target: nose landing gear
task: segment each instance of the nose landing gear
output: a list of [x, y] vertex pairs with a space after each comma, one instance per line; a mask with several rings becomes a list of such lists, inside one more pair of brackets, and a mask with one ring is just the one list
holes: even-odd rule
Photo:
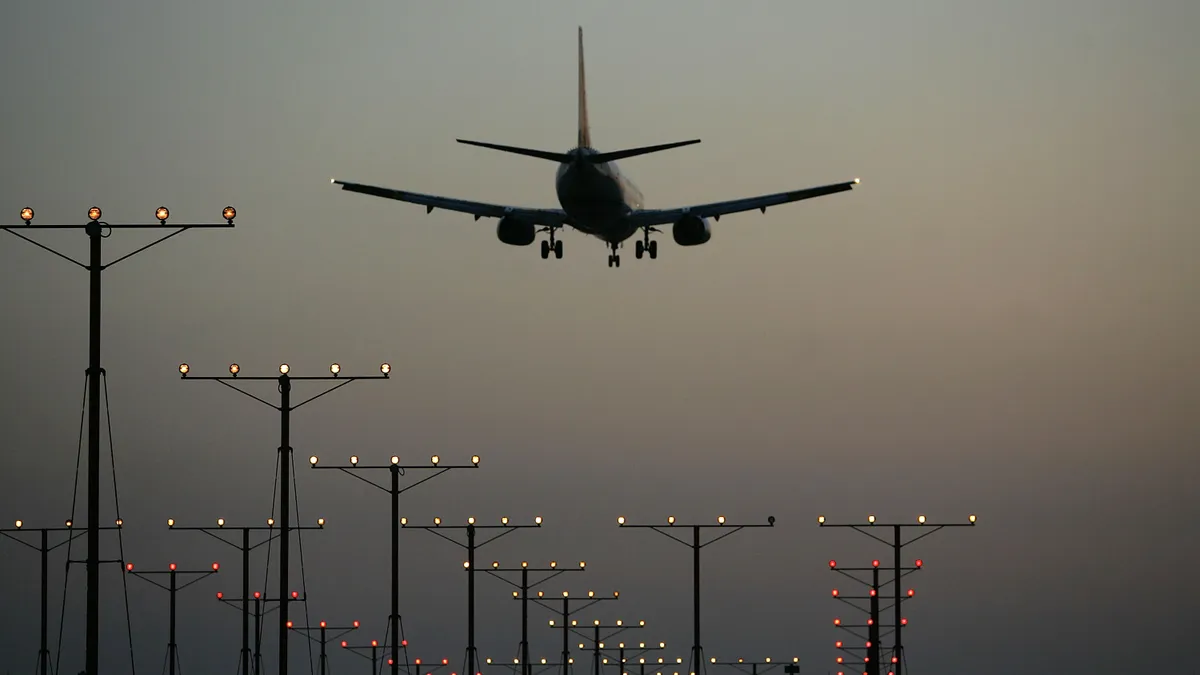
[[618, 243], [609, 243], [609, 245], [611, 252], [608, 258], [608, 267], [620, 267], [620, 257], [617, 253]]

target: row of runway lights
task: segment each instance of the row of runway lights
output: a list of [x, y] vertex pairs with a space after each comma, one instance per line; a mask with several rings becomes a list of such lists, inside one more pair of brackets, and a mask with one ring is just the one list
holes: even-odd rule
[[[236, 378], [240, 371], [240, 365], [236, 363], [231, 363], [228, 368], [230, 375]], [[182, 377], [186, 377], [190, 371], [190, 365], [186, 363], [180, 363], [178, 370]], [[329, 368], [331, 374], [336, 377], [340, 374], [341, 366], [337, 363], [332, 363]], [[380, 372], [386, 377], [390, 374], [391, 368], [390, 364], [385, 362], [380, 365]], [[288, 363], [279, 364], [279, 371], [281, 375], [288, 375], [290, 371], [290, 367]]]
[[[164, 206], [160, 206], [155, 211], [155, 217], [161, 224], [165, 225], [170, 215], [169, 209]], [[30, 207], [23, 207], [20, 212], [20, 218], [27, 225], [31, 225], [34, 215], [34, 210]], [[227, 206], [222, 211], [222, 216], [227, 222], [231, 224], [236, 216], [236, 209], [231, 206]], [[90, 221], [98, 222], [103, 214], [99, 207], [94, 206], [88, 209], [88, 217]]]
[[[438, 455], [432, 455], [431, 462], [435, 467], [441, 461]], [[916, 521], [920, 524], [925, 524], [927, 519], [924, 515], [919, 515]], [[358, 456], [351, 456], [350, 461], [352, 465], [356, 465], [360, 462]], [[668, 516], [667, 521], [668, 525], [674, 525], [676, 521], [675, 516]], [[312, 456], [309, 463], [316, 466], [319, 461], [318, 456]], [[439, 526], [443, 523], [441, 517], [434, 517], [434, 526]], [[217, 518], [217, 527], [224, 527], [226, 521], [222, 518]], [[620, 516], [616, 519], [619, 525], [624, 525], [626, 521], [625, 516]], [[398, 456], [392, 455], [391, 464], [398, 465], [400, 460]], [[325, 527], [325, 518], [317, 518], [318, 527]], [[25, 523], [21, 520], [15, 520], [15, 527], [21, 529]], [[467, 518], [467, 524], [472, 525], [476, 524], [476, 520], [473, 516]], [[540, 526], [544, 520], [538, 515], [534, 520], [535, 524]], [[501, 525], [509, 525], [509, 517], [501, 517]], [[480, 459], [477, 455], [470, 458], [473, 464], [478, 465]], [[727, 521], [724, 516], [718, 516], [717, 522], [722, 525]], [[267, 518], [267, 525], [273, 527], [275, 523], [275, 518]], [[868, 522], [874, 525], [875, 515], [868, 515]], [[123, 527], [123, 519], [117, 519], [115, 523], [117, 527]], [[977, 517], [973, 513], [969, 518], [969, 522], [976, 523]], [[408, 523], [408, 518], [401, 518], [401, 525], [405, 527]], [[73, 527], [73, 521], [69, 520], [64, 522], [67, 528]], [[825, 516], [818, 516], [818, 523], [825, 524]], [[167, 520], [168, 527], [174, 527], [174, 518]], [[830, 561], [832, 567], [834, 561]]]

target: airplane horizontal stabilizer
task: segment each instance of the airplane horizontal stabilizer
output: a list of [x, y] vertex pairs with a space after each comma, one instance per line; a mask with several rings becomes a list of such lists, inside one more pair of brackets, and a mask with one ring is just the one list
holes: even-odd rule
[[538, 158], [561, 163], [570, 163], [572, 158], [567, 153], [558, 153], [533, 149], [515, 147], [460, 139], [455, 139], [460, 143], [517, 154]]
[[700, 143], [700, 139], [637, 148], [592, 154], [587, 156], [588, 160], [593, 163], [606, 163], [631, 157], [675, 148], [693, 144]]

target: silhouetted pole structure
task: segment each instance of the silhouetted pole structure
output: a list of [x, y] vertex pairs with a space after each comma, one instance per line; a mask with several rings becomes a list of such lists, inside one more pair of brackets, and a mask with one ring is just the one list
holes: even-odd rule
[[[169, 620], [169, 641], [168, 645], [169, 675], [175, 675], [177, 663], [176, 618], [176, 596], [177, 592], [219, 571], [219, 563], [213, 562], [210, 570], [178, 570], [176, 563], [171, 563], [167, 570], [135, 571], [133, 563], [126, 563], [126, 572], [142, 579], [169, 592], [170, 599]], [[168, 575], [168, 585], [164, 586], [150, 578], [154, 575]], [[181, 575], [197, 577], [178, 587], [177, 578]]]
[[[491, 569], [485, 570], [493, 576], [509, 584], [517, 587], [520, 591], [513, 591], [513, 598], [521, 600], [522, 624], [519, 662], [523, 665], [522, 671], [523, 675], [531, 675], [528, 634], [528, 613], [529, 591], [565, 572], [572, 571], [585, 571], [587, 562], [581, 560], [577, 568], [559, 568], [556, 561], [551, 561], [548, 568], [530, 568], [527, 561], [522, 561], [521, 567], [507, 568], [500, 567], [499, 561], [493, 561]], [[519, 585], [499, 573], [504, 572], [514, 572], [521, 571], [521, 581]], [[529, 578], [529, 572], [552, 572], [549, 575], [530, 583]]]
[[[38, 655], [39, 675], [48, 675], [50, 655], [48, 648], [48, 560], [50, 552], [86, 533], [72, 527], [73, 523], [69, 521], [62, 527], [28, 528], [22, 520], [16, 520], [14, 528], [0, 528], [0, 535], [9, 538], [24, 546], [40, 553], [40, 645]], [[35, 532], [40, 534], [39, 546], [35, 546], [14, 535], [19, 532]], [[57, 544], [49, 545], [50, 532], [68, 532], [67, 538]], [[121, 526], [120, 521], [114, 528], [104, 527], [99, 529], [115, 529]]]
[[543, 657], [536, 663], [524, 663], [522, 658], [514, 658], [512, 664], [495, 661], [490, 657], [485, 660], [487, 665], [494, 665], [506, 667], [511, 671], [515, 673], [519, 666], [524, 673], [527, 665], [532, 673], [532, 665], [536, 665], [540, 668], [535, 675], [539, 675], [551, 669], [561, 667], [564, 671], [573, 664], [573, 658], [569, 658], [559, 662], [550, 662], [547, 658]]
[[[638, 658], [651, 651], [658, 651], [665, 650], [666, 646], [665, 642], [659, 642], [657, 646], [651, 647], [647, 647], [645, 642], [639, 642], [638, 648], [630, 648], [633, 652], [626, 655], [626, 643], [620, 642], [617, 649], [618, 655], [618, 675], [627, 675], [624, 669], [627, 658]], [[600, 644], [600, 651], [612, 651], [612, 648], [606, 648]], [[602, 661], [603, 665], [609, 663], [606, 656]], [[644, 657], [642, 661], [644, 664]]]
[[[166, 226], [170, 211], [163, 206], [156, 209], [155, 217], [158, 222], [151, 224], [110, 224], [102, 220], [101, 208], [93, 206], [88, 211], [89, 222], [85, 224], [47, 225], [33, 226], [34, 210], [28, 207], [22, 208], [20, 216], [24, 226], [4, 226], [0, 228], [89, 272], [89, 359], [86, 373], [88, 389], [88, 516], [87, 540], [88, 546], [86, 604], [87, 608], [85, 674], [98, 675], [99, 627], [99, 521], [100, 409], [101, 346], [101, 273], [108, 268], [188, 229], [233, 227], [236, 210], [229, 206], [223, 210], [224, 223], [194, 224]], [[89, 262], [85, 264], [19, 233], [50, 229], [83, 230], [90, 240]], [[175, 231], [108, 263], [102, 262], [102, 241], [117, 229], [149, 229], [162, 230], [169, 227]]]
[[[298, 627], [289, 622], [289, 628], [305, 634], [308, 639], [312, 640], [311, 631], [318, 631], [320, 648], [319, 669], [321, 675], [326, 675], [328, 663], [327, 654], [327, 643], [329, 639], [337, 640], [352, 631], [357, 630], [360, 626], [360, 622], [356, 620], [349, 626], [329, 626], [326, 621], [320, 621], [317, 627]], [[327, 634], [331, 631], [338, 633], [331, 637]]]
[[[616, 620], [614, 624], [604, 624], [599, 620], [593, 620], [593, 635], [589, 636], [580, 631], [572, 629], [578, 636], [592, 640], [593, 675], [601, 675], [601, 653], [604, 649], [604, 641], [630, 629], [639, 629], [645, 627], [645, 621], [641, 620], [636, 624], [626, 624], [621, 620]], [[621, 662], [624, 662], [624, 643], [621, 643], [620, 649], [621, 653]], [[601, 630], [611, 630], [612, 632], [601, 635]], [[578, 643], [581, 650], [586, 648], [584, 643]]]
[[[720, 661], [717, 657], [712, 657], [709, 662], [713, 665], [717, 665], [730, 666], [749, 675], [761, 675], [771, 670], [780, 665], [786, 664], [786, 661], [774, 661], [769, 656], [762, 661], [747, 661], [740, 658], [735, 661]], [[794, 664], [798, 664], [799, 658], [794, 656], [791, 666], [797, 668], [795, 671], [785, 668], [786, 672], [798, 672], [798, 667]], [[749, 671], [745, 668], [749, 665]]]
[[[834, 619], [834, 626], [866, 641], [863, 647], [847, 647], [841, 639], [834, 643], [837, 649], [853, 656], [856, 660], [862, 658], [864, 673], [871, 675], [879, 675], [882, 662], [882, 638], [893, 631], [882, 631], [886, 627], [881, 620], [881, 613], [892, 606], [881, 607], [882, 588], [896, 580], [880, 582], [880, 560], [873, 560], [871, 567], [842, 567], [837, 565], [836, 560], [830, 560], [829, 565], [831, 571], [838, 573], [868, 588], [868, 596], [848, 595], [835, 588], [832, 592], [832, 597], [868, 615], [867, 624], [849, 624], [838, 618]], [[923, 568], [923, 560], [917, 559], [914, 566], [901, 568], [903, 577]], [[857, 577], [854, 572], [871, 572], [870, 581]], [[868, 600], [868, 607], [864, 609], [854, 601]], [[914, 596], [916, 591], [910, 589], [902, 601]], [[853, 629], [867, 629], [867, 635], [862, 635]], [[901, 618], [899, 625], [906, 625], [908, 620]], [[838, 657], [839, 665], [844, 663], [844, 658]], [[861, 658], [859, 653], [864, 651], [866, 655]]]
[[[399, 549], [399, 531], [402, 527], [399, 512], [399, 495], [454, 469], [477, 469], [481, 458], [477, 455], [472, 455], [470, 465], [442, 465], [438, 455], [431, 456], [429, 465], [401, 465], [399, 456], [393, 455], [388, 465], [360, 465], [358, 455], [351, 455], [349, 465], [322, 465], [318, 455], [312, 455], [308, 461], [313, 469], [331, 469], [341, 471], [389, 494], [390, 498], [392, 526], [391, 531], [391, 613], [389, 619], [389, 628], [392, 634], [390, 663], [392, 675], [397, 675], [399, 667]], [[353, 472], [359, 470], [387, 470], [390, 475], [390, 487], [386, 487]], [[410, 471], [434, 471], [435, 473], [403, 488], [400, 487], [400, 477]]]
[[[371, 640], [370, 645], [351, 645], [345, 640], [341, 641], [342, 648], [364, 658], [369, 658], [371, 665], [371, 674], [376, 675], [379, 673], [378, 662], [378, 652], [380, 645], [378, 640]], [[370, 650], [370, 656], [368, 657], [361, 653], [366, 650]], [[407, 647], [407, 641], [404, 639], [404, 646]]]
[[[619, 591], [613, 591], [612, 596], [596, 596], [594, 591], [589, 590], [586, 596], [570, 596], [569, 591], [562, 591], [561, 610], [557, 610], [540, 600], [543, 596], [542, 592], [538, 592], [539, 600], [534, 600], [538, 604], [550, 610], [560, 614], [561, 625], [557, 625], [555, 620], [549, 620], [548, 625], [553, 628], [558, 626], [562, 631], [562, 651], [561, 658], [562, 674], [566, 675], [568, 666], [573, 663], [570, 653], [569, 632], [573, 628], [579, 623], [569, 617], [599, 602], [609, 600], [617, 600], [620, 596]], [[580, 602], [585, 603], [572, 609], [571, 602]]]
[[[280, 412], [280, 545], [279, 574], [280, 617], [279, 632], [279, 675], [287, 675], [288, 611], [289, 538], [292, 528], [290, 524], [290, 488], [289, 481], [292, 477], [290, 434], [290, 413], [308, 403], [358, 380], [388, 379], [391, 368], [389, 363], [383, 363], [380, 367], [381, 376], [352, 376], [340, 377], [342, 367], [336, 363], [330, 365], [330, 376], [291, 376], [289, 364], [279, 365], [279, 376], [259, 376], [241, 377], [241, 381], [277, 381], [280, 404], [274, 404], [229, 383], [239, 379], [240, 366], [235, 363], [229, 366], [229, 376], [191, 377], [192, 380], [215, 381]], [[291, 401], [292, 384], [296, 381], [334, 381], [338, 383], [311, 397], [293, 405]], [[178, 367], [182, 379], [189, 379], [190, 366], [185, 362]]]
[[[627, 524], [623, 515], [617, 518], [619, 527], [651, 529], [692, 549], [693, 553], [693, 631], [694, 637], [690, 660], [690, 669], [692, 673], [699, 673], [704, 666], [703, 651], [701, 644], [700, 617], [700, 549], [746, 528], [773, 527], [775, 520], [774, 516], [768, 517], [768, 524], [745, 524], [741, 525], [727, 524], [724, 517], [719, 515], [717, 524], [676, 525], [674, 516], [668, 517], [668, 524], [665, 528], [658, 525], [635, 525]], [[701, 529], [714, 528], [731, 530], [706, 542], [701, 541]], [[686, 529], [692, 529], [693, 538], [690, 543], [666, 531], [670, 529]]]
[[[263, 611], [263, 602], [278, 602], [277, 599], [265, 598], [260, 591], [253, 591], [253, 613], [254, 635], [253, 658], [253, 674], [258, 675], [262, 669], [261, 641], [262, 633], [262, 617], [278, 608]], [[245, 598], [225, 598], [223, 592], [217, 592], [216, 597], [218, 601], [225, 603], [244, 603]], [[292, 591], [289, 596], [291, 602], [307, 602], [307, 596], [301, 598], [299, 591]]]
[[[242, 562], [242, 647], [241, 654], [243, 675], [249, 675], [251, 652], [249, 643], [250, 637], [250, 552], [255, 549], [274, 540], [277, 536], [273, 518], [268, 518], [266, 526], [246, 526], [240, 527], [226, 526], [224, 518], [218, 518], [216, 527], [184, 526], [177, 526], [173, 518], [167, 521], [168, 528], [173, 530], [202, 532], [227, 545], [240, 550]], [[241, 543], [237, 545], [217, 533], [226, 531], [241, 532]], [[269, 533], [266, 539], [252, 545], [250, 544], [251, 531], [265, 531]], [[316, 526], [292, 526], [290, 530], [324, 529], [324, 518], [318, 518]]]
[[[477, 525], [474, 517], [469, 517], [466, 525], [443, 525], [440, 517], [435, 518], [432, 526], [409, 525], [406, 518], [401, 518], [400, 523], [402, 528], [425, 530], [436, 535], [449, 542], [467, 550], [468, 558], [463, 564], [468, 576], [468, 640], [466, 669], [464, 675], [479, 675], [475, 665], [479, 662], [475, 640], [475, 551], [479, 548], [519, 529], [541, 528], [542, 516], [535, 516], [533, 525], [510, 525], [508, 517], [501, 517], [501, 525]], [[441, 530], [461, 530], [466, 530], [467, 543], [460, 542], [450, 536], [443, 534]], [[500, 532], [481, 542], [476, 542], [476, 530], [501, 530]]]
[[431, 665], [426, 663], [421, 658], [414, 659], [414, 665], [418, 667], [416, 671], [409, 675], [419, 675], [419, 673], [423, 672], [427, 675], [431, 675], [440, 669], [448, 667], [449, 663], [448, 658], [441, 659], [440, 662], [436, 662]]
[[[869, 515], [866, 523], [844, 523], [840, 524], [828, 523], [824, 515], [818, 516], [819, 527], [837, 527], [853, 529], [891, 548], [893, 553], [894, 607], [894, 621], [895, 639], [892, 660], [894, 667], [894, 675], [903, 675], [904, 657], [902, 637], [902, 626], [906, 623], [901, 614], [902, 595], [900, 580], [905, 572], [900, 560], [902, 548], [946, 527], [974, 527], [977, 519], [973, 513], [965, 523], [929, 523], [924, 515], [918, 516], [916, 524], [908, 523], [877, 523], [874, 515]], [[927, 530], [907, 541], [902, 540], [902, 530], [907, 527]], [[892, 529], [892, 541], [885, 539], [868, 530]]]
[[[645, 658], [639, 658], [639, 675], [646, 675], [646, 662]], [[656, 662], [649, 665], [660, 667], [667, 665], [670, 662], [660, 656]], [[675, 665], [681, 665], [683, 661], [682, 657], [676, 657], [675, 661]], [[663, 675], [662, 671], [655, 671], [655, 675]], [[626, 675], [625, 674], [622, 668], [622, 675]]]

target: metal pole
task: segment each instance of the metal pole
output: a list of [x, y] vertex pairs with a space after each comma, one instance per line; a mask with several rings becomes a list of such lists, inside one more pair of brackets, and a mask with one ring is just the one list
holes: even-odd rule
[[399, 531], [400, 527], [399, 516], [399, 467], [394, 464], [390, 467], [391, 479], [391, 506], [392, 522], [391, 545], [391, 627], [392, 633], [391, 656], [391, 675], [398, 675], [399, 669], [398, 651], [399, 647], [399, 623], [398, 600], [399, 576], [398, 572], [399, 562]]
[[373, 643], [371, 654], [371, 675], [376, 675], [377, 671], [377, 648]]
[[48, 530], [41, 529], [41, 606], [40, 627], [41, 631], [39, 657], [40, 675], [48, 675], [48, 662], [49, 658], [48, 643]]
[[475, 595], [474, 591], [475, 553], [475, 527], [469, 524], [466, 530], [468, 541], [468, 600], [469, 604], [468, 615], [468, 669], [466, 675], [477, 675], [475, 664], [476, 649], [475, 644]]
[[894, 543], [893, 547], [894, 561], [894, 612], [895, 648], [893, 656], [897, 659], [893, 672], [897, 675], [902, 675], [903, 657], [902, 634], [901, 561], [901, 550], [902, 546], [900, 525], [894, 525]]
[[89, 313], [89, 364], [87, 372], [88, 384], [88, 522], [87, 530], [88, 552], [86, 567], [87, 586], [86, 597], [86, 675], [98, 675], [99, 625], [99, 520], [100, 408], [101, 307], [101, 274], [103, 269], [101, 261], [102, 237], [100, 224], [94, 221], [85, 228], [90, 240], [89, 279], [90, 294]]
[[532, 675], [529, 659], [528, 626], [528, 570], [523, 567], [522, 572], [521, 590], [522, 594], [522, 626], [521, 651], [522, 671], [524, 675]]
[[698, 674], [703, 667], [701, 660], [702, 656], [700, 644], [700, 550], [701, 546], [700, 539], [700, 526], [694, 526], [693, 556], [694, 570], [694, 643], [692, 654], [692, 671]]
[[320, 665], [320, 671], [321, 675], [326, 675], [326, 663], [327, 659], [326, 644], [326, 628], [323, 624], [320, 629], [320, 655], [319, 659]]
[[249, 565], [250, 543], [250, 528], [243, 528], [242, 549], [242, 562], [243, 568], [242, 591], [242, 675], [249, 675], [250, 671], [249, 624], [250, 614], [249, 606], [250, 598], [250, 574]]
[[254, 675], [260, 675], [262, 667], [261, 644], [262, 626], [261, 603], [261, 599], [256, 597], [254, 601], [255, 625], [254, 636]]
[[868, 640], [870, 644], [867, 650], [867, 656], [869, 660], [868, 671], [871, 675], [880, 675], [880, 657], [881, 651], [879, 643], [880, 637], [879, 578], [879, 570], [877, 566], [872, 569], [873, 576], [871, 597], [869, 603], [871, 624], [868, 629]]
[[562, 625], [562, 650], [561, 665], [563, 675], [569, 672], [569, 636], [568, 632], [569, 628], [569, 598], [563, 597]]
[[285, 372], [279, 376], [279, 388], [281, 395], [281, 414], [280, 479], [281, 483], [280, 496], [281, 509], [280, 516], [281, 529], [280, 542], [279, 606], [280, 610], [279, 623], [279, 660], [278, 671], [279, 675], [287, 675], [288, 663], [288, 594], [290, 503], [290, 480], [291, 476], [290, 463], [291, 456], [290, 437], [290, 397], [291, 383]]
[[177, 589], [176, 580], [176, 570], [170, 570], [170, 605], [169, 628], [169, 636], [168, 657], [170, 662], [169, 669], [169, 675], [175, 675], [176, 671], [176, 595]]
[[593, 675], [600, 675], [600, 630], [599, 626], [594, 626], [593, 658]]

